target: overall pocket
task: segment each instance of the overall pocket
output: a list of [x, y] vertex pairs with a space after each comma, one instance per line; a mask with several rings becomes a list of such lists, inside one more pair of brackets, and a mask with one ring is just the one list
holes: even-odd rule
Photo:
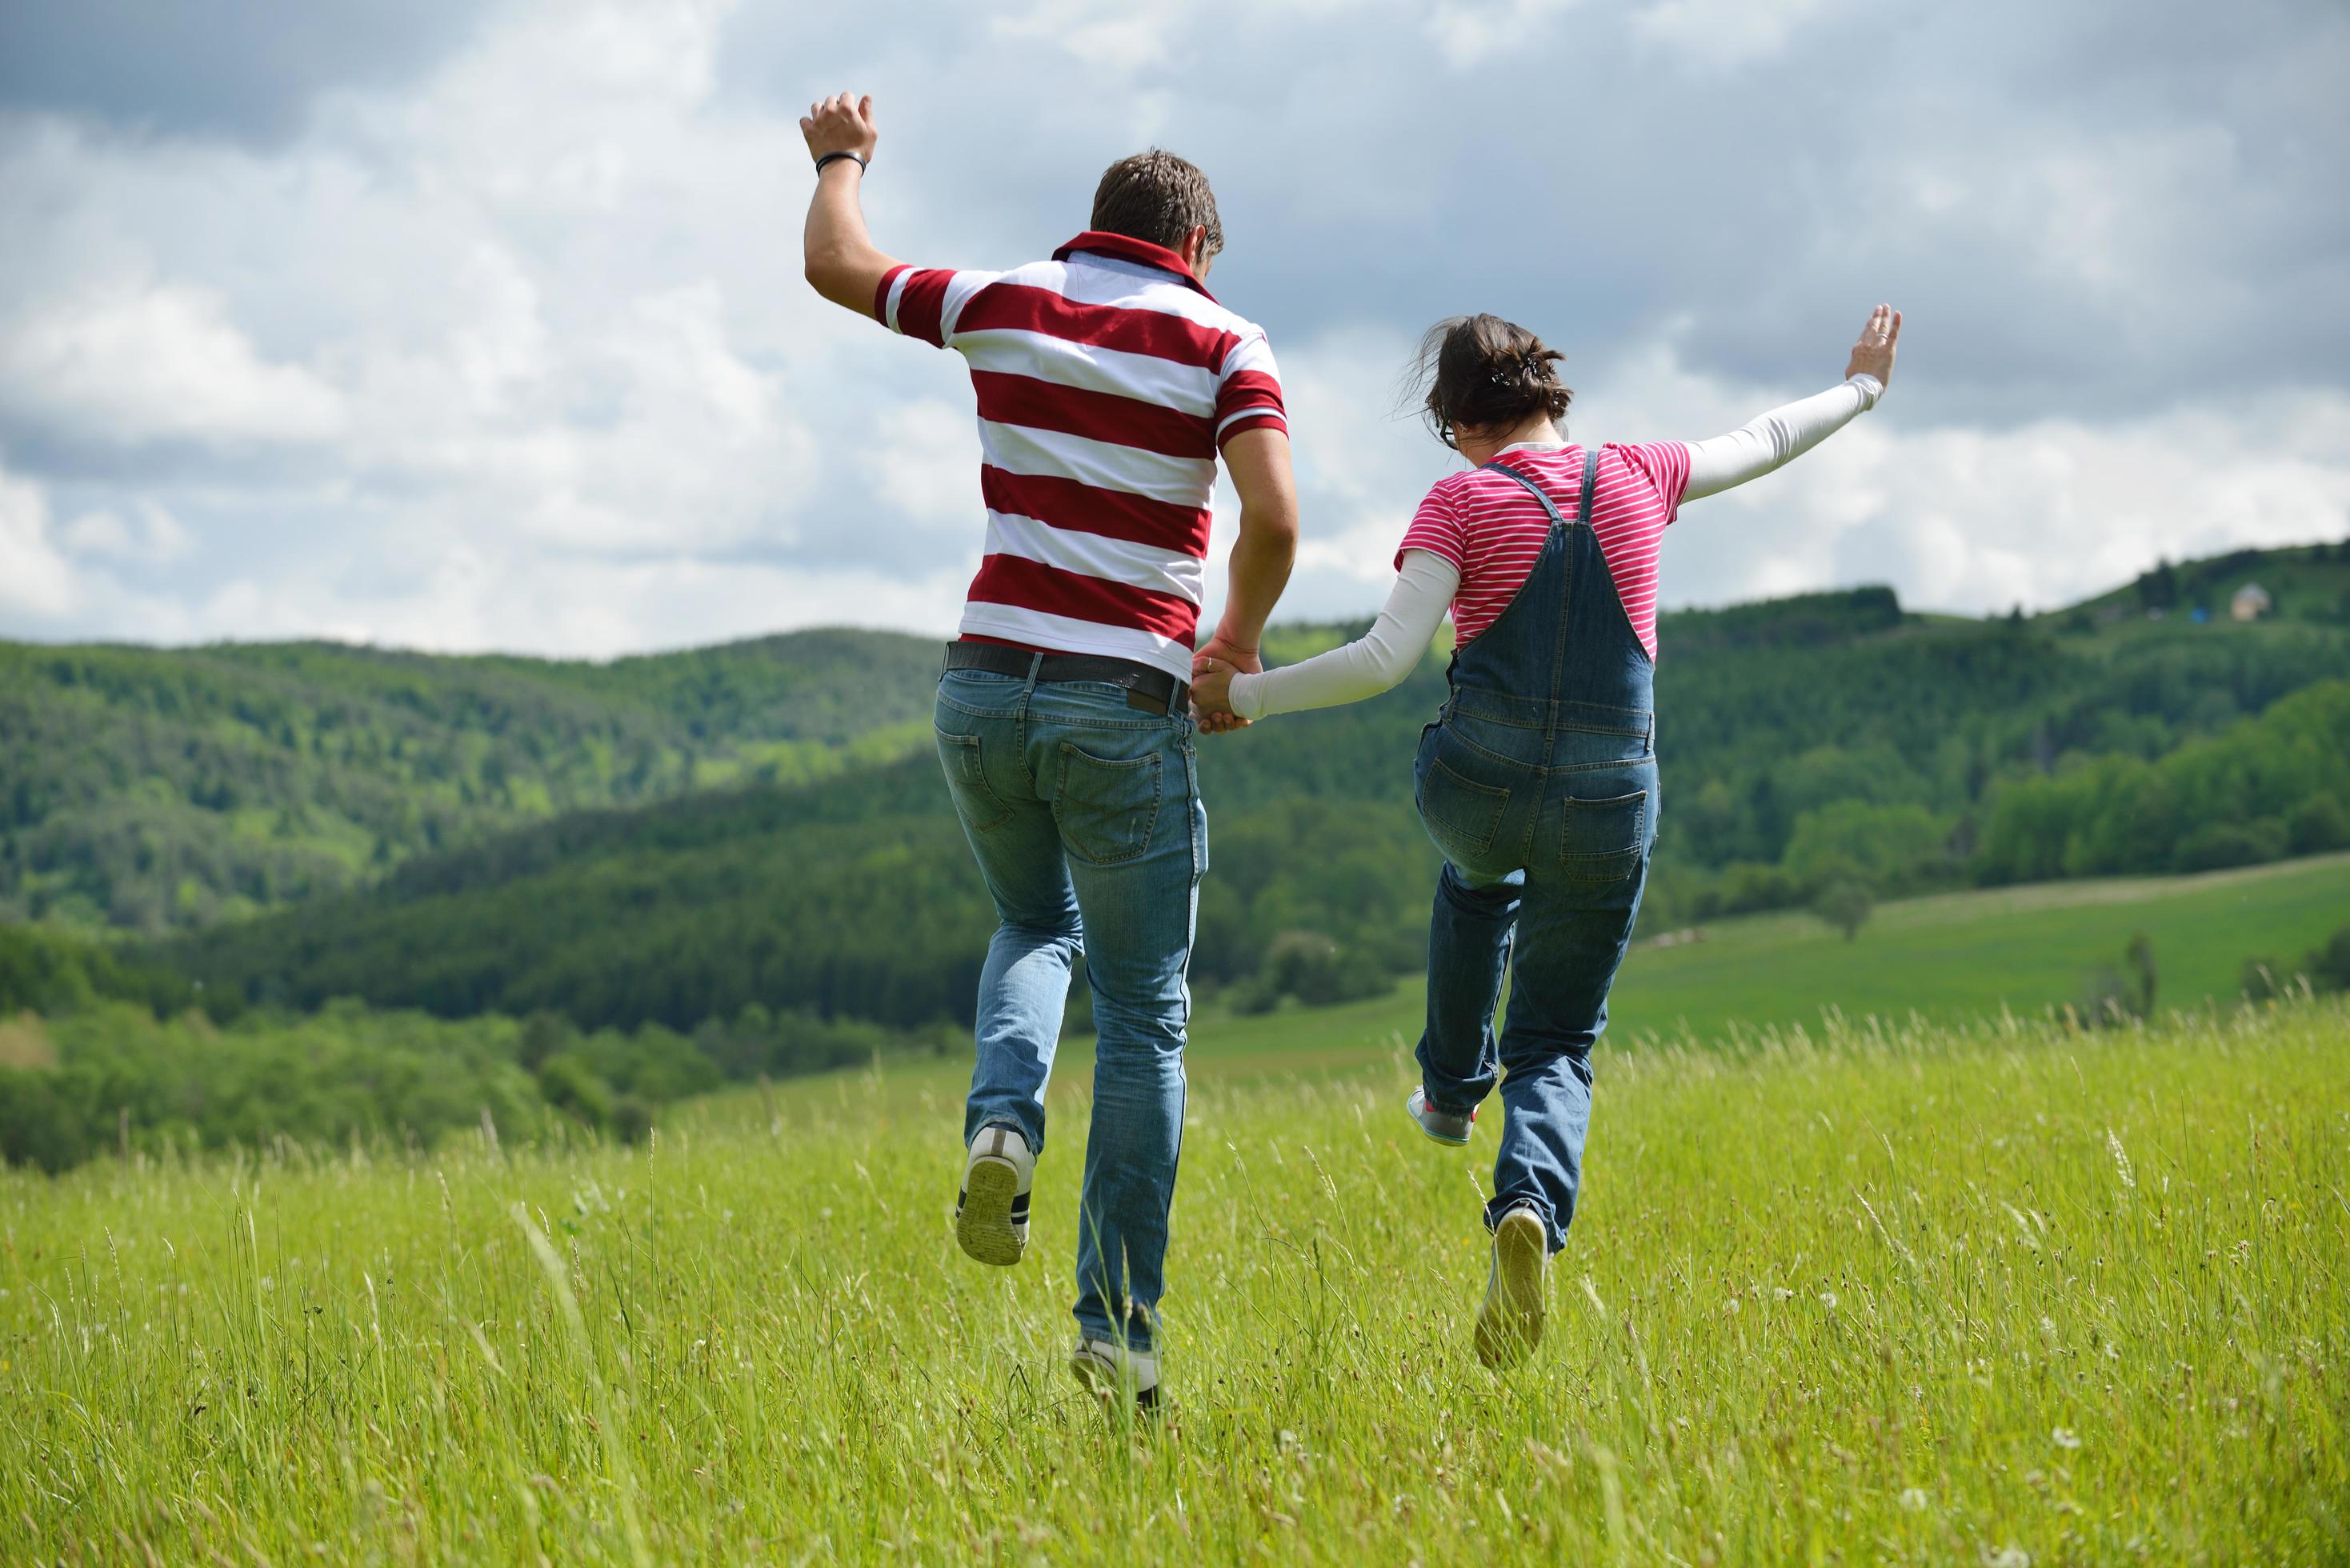
[[1165, 765], [1158, 750], [1131, 759], [1106, 759], [1094, 755], [1066, 741], [1060, 744], [1061, 777], [1054, 808], [1066, 848], [1081, 859], [1097, 866], [1113, 865], [1140, 856], [1150, 846], [1165, 793]]
[[1504, 818], [1513, 791], [1506, 784], [1482, 782], [1470, 773], [1492, 771], [1478, 765], [1478, 753], [1447, 733], [1440, 723], [1424, 734], [1416, 799], [1423, 822], [1436, 846], [1456, 862], [1475, 859], [1492, 848]]
[[982, 738], [976, 734], [958, 734], [934, 729], [934, 735], [952, 803], [969, 831], [983, 834], [1003, 824], [1012, 814], [1012, 808], [996, 794], [985, 778], [982, 756]]
[[1562, 873], [1571, 879], [1604, 882], [1624, 880], [1637, 870], [1645, 848], [1649, 792], [1642, 789], [1608, 798], [1586, 800], [1570, 797], [1564, 800], [1564, 823], [1559, 860]]

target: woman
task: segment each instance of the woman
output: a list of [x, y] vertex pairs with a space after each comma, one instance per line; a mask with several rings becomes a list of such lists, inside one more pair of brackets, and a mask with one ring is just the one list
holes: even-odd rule
[[[1221, 725], [1360, 700], [1391, 689], [1416, 665], [1449, 607], [1457, 630], [1447, 704], [1422, 735], [1415, 765], [1416, 799], [1428, 832], [1444, 856], [1431, 919], [1426, 1025], [1417, 1051], [1423, 1078], [1406, 1108], [1428, 1137], [1464, 1145], [1499, 1075], [1505, 1116], [1487, 1217], [1492, 1261], [1475, 1345], [1487, 1366], [1511, 1365], [1540, 1340], [1547, 1259], [1562, 1246], [1575, 1207], [1590, 1102], [1590, 1051], [1606, 1024], [1606, 1000], [1633, 926], [1656, 836], [1659, 798], [1652, 693], [1659, 540], [1682, 501], [1716, 493], [1781, 466], [1875, 404], [1891, 373], [1901, 316], [1879, 305], [1852, 350], [1843, 383], [1711, 441], [1587, 449], [1566, 442], [1555, 424], [1573, 395], [1555, 375], [1560, 356], [1527, 330], [1487, 314], [1439, 323], [1421, 347], [1426, 412], [1436, 433], [1472, 465], [1437, 483], [1420, 504], [1398, 553], [1399, 581], [1377, 624], [1362, 639], [1292, 667], [1251, 675], [1215, 657], [1198, 661], [1192, 693], [1201, 713]], [[1506, 1023], [1497, 1041], [1492, 1023], [1506, 965], [1514, 976]]]

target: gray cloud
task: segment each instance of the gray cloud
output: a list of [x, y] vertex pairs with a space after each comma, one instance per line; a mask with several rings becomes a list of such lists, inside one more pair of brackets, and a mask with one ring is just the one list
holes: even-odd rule
[[1152, 141], [1185, 151], [1214, 177], [1232, 244], [1211, 283], [1270, 330], [1288, 377], [1310, 538], [1292, 610], [1358, 614], [1378, 602], [1402, 519], [1449, 457], [1390, 410], [1395, 376], [1419, 327], [1461, 308], [1514, 315], [1570, 350], [1578, 434], [1699, 438], [1832, 379], [1865, 306], [1889, 296], [1911, 312], [1900, 379], [1884, 410], [1788, 474], [1690, 510], [1667, 550], [1668, 602], [1720, 600], [1882, 575], [1918, 601], [1962, 608], [2055, 601], [2181, 550], [2338, 532], [2350, 500], [2350, 209], [2334, 190], [2350, 136], [2333, 99], [2350, 67], [2350, 16], [2313, 4], [1908, 7], [1836, 0], [1652, 0], [1625, 7], [1549, 0], [1217, 0], [1151, 8], [1103, 0], [904, 7], [889, 20], [773, 0], [206, 8], [105, 3], [0, 10], [0, 634], [170, 637], [314, 633], [610, 653], [837, 618], [944, 629], [979, 549], [969, 390], [957, 359], [898, 341], [813, 298], [796, 275], [806, 167], [794, 119], [822, 91], [873, 90], [885, 130], [866, 202], [879, 244], [922, 264], [1014, 265], [1076, 232], [1102, 165]]
[[13, 0], [0, 10], [0, 103], [86, 116], [125, 129], [280, 143], [301, 128], [312, 103], [321, 93], [341, 87], [385, 88], [409, 80], [462, 46], [482, 7], [466, 0], [348, 0], [329, 5], [314, 0]]

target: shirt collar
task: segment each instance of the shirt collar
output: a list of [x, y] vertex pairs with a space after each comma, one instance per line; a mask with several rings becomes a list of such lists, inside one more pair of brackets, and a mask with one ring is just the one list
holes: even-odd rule
[[1213, 296], [1188, 267], [1178, 254], [1160, 245], [1115, 233], [1086, 231], [1052, 253], [1054, 261], [1067, 261], [1073, 254], [1086, 253], [1142, 265], [1171, 274], [1178, 281], [1213, 301]]

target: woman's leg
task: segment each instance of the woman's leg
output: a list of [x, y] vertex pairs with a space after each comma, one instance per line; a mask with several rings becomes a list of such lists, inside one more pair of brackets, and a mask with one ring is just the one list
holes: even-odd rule
[[1607, 996], [1630, 936], [1648, 868], [1645, 854], [1631, 877], [1613, 881], [1579, 881], [1545, 876], [1525, 891], [1518, 916], [1513, 985], [1506, 1023], [1498, 1044], [1505, 1118], [1487, 1218], [1489, 1228], [1512, 1208], [1530, 1204], [1543, 1221], [1552, 1251], [1561, 1249], [1575, 1207], [1593, 1083], [1590, 1051], [1606, 1027]]
[[1416, 1053], [1429, 1105], [1439, 1113], [1465, 1117], [1492, 1091], [1500, 1063], [1492, 1021], [1511, 950], [1524, 878], [1523, 870], [1496, 877], [1463, 871], [1447, 860], [1440, 872], [1431, 914], [1425, 1027]]

